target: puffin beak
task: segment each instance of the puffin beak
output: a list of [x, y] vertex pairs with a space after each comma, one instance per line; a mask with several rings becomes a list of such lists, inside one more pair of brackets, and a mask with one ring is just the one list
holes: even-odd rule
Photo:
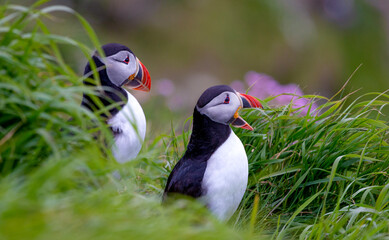
[[246, 94], [240, 93], [238, 93], [238, 96], [240, 96], [243, 103], [243, 108], [263, 108], [262, 104], [254, 97]]
[[124, 85], [126, 87], [136, 90], [142, 91], [149, 92], [151, 87], [151, 78], [148, 70], [138, 58], [136, 58], [138, 71], [134, 74], [129, 77]]
[[239, 107], [236, 111], [233, 118], [231, 125], [237, 127], [249, 130], [251, 131], [254, 130], [244, 119], [239, 116], [238, 112], [240, 108], [263, 108], [262, 104], [254, 97], [246, 94], [241, 93], [237, 93], [240, 98], [241, 98], [242, 102], [242, 107]]

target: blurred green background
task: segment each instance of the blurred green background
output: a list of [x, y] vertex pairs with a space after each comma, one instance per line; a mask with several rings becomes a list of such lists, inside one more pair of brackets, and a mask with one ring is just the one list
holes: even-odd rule
[[[389, 0], [361, 1], [342, 0], [301, 1], [274, 0], [264, 1], [117, 1], [46, 1], [46, 7], [36, 4], [41, 11], [13, 5], [31, 6], [34, 1], [6, 0], [0, 12], [0, 155], [0, 239], [231, 239], [298, 239], [389, 239], [389, 170], [388, 117], [380, 114], [388, 102], [389, 95], [372, 94], [353, 103], [349, 100], [372, 91], [386, 91], [387, 87]], [[363, 64], [351, 80], [344, 92], [322, 106], [321, 114], [303, 114], [290, 103], [284, 108], [266, 107], [271, 98], [264, 101], [265, 109], [247, 111], [243, 115], [256, 131], [234, 129], [247, 150], [250, 171], [248, 187], [240, 208], [228, 224], [213, 221], [199, 205], [180, 203], [164, 207], [159, 202], [169, 173], [184, 151], [191, 131], [181, 131], [184, 121], [190, 116], [198, 96], [208, 87], [215, 84], [243, 83], [267, 73], [260, 89], [290, 89], [298, 84], [306, 94], [319, 94], [329, 97], [335, 94], [359, 65]], [[89, 49], [79, 42], [91, 47], [97, 40], [92, 29], [69, 8], [49, 7], [56, 4], [63, 4], [75, 9], [90, 22], [102, 43], [117, 42], [128, 45], [149, 69], [153, 80], [151, 93], [131, 92], [140, 100], [148, 121], [147, 139], [137, 160], [124, 164], [117, 163], [110, 152], [112, 135], [104, 120], [80, 107], [82, 93], [92, 90], [81, 86], [83, 69]], [[360, 92], [344, 100], [338, 100], [342, 96], [361, 87]], [[123, 178], [119, 181], [111, 173], [118, 170]], [[279, 88], [272, 78], [289, 85]]]
[[[95, 29], [102, 43], [117, 42], [129, 46], [150, 71], [152, 78], [152, 93], [133, 93], [142, 103], [149, 118], [162, 118], [171, 119], [171, 114], [179, 112], [182, 120], [189, 116], [198, 97], [209, 86], [217, 84], [228, 84], [236, 80], [243, 80], [246, 73], [252, 71], [268, 74], [281, 83], [297, 83], [306, 94], [316, 94], [330, 97], [337, 92], [356, 68], [363, 64], [348, 84], [348, 91], [360, 89], [359, 94], [375, 91], [383, 91], [389, 88], [389, 0], [299, 0], [295, 1], [283, 0], [216, 0], [212, 1], [200, 0], [193, 1], [185, 0], [58, 0], [48, 2], [47, 5], [61, 4], [72, 7], [84, 16]], [[48, 21], [53, 31], [88, 43], [86, 35], [73, 16], [60, 13], [57, 18]], [[76, 49], [63, 48], [68, 63], [81, 74], [86, 60]], [[11, 2], [27, 5], [35, 1], [16, 1]], [[161, 98], [157, 101], [147, 101], [152, 97]], [[163, 103], [167, 108], [159, 107]]]

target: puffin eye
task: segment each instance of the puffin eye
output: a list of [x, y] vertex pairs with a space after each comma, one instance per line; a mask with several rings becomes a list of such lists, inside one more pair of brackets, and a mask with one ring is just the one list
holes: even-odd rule
[[228, 104], [230, 101], [229, 95], [227, 95], [224, 101], [224, 104]]
[[128, 55], [125, 60], [123, 62], [126, 64], [128, 64], [130, 60]]

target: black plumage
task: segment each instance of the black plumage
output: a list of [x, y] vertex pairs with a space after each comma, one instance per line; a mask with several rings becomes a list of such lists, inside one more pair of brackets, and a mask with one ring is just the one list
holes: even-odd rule
[[[123, 107], [127, 102], [128, 99], [126, 91], [121, 87], [119, 87], [112, 83], [109, 78], [104, 64], [99, 59], [95, 54], [92, 58], [99, 72], [98, 72], [101, 84], [104, 88], [95, 90], [94, 94], [90, 95], [85, 93], [83, 95], [82, 105], [93, 111], [99, 110], [97, 103], [93, 100], [93, 96], [96, 97], [100, 100], [105, 108], [113, 103], [119, 103], [119, 105], [115, 107], [109, 109], [110, 114], [113, 116], [117, 114]], [[110, 56], [120, 51], [124, 50], [132, 52], [128, 47], [118, 44], [112, 43], [103, 46], [102, 48], [106, 56]], [[86, 65], [84, 72], [84, 76], [89, 76], [87, 77], [91, 79], [84, 79], [84, 84], [87, 86], [96, 86], [96, 80], [90, 80], [95, 78], [92, 73], [92, 69], [89, 62]], [[107, 117], [103, 112], [102, 116]]]
[[234, 213], [237, 209], [243, 197], [247, 187], [248, 179], [248, 161], [246, 152], [244, 146], [240, 140], [231, 129], [230, 125], [249, 130], [254, 130], [238, 113], [239, 109], [243, 108], [261, 107], [260, 102], [255, 98], [249, 95], [237, 92], [230, 87], [225, 85], [220, 85], [209, 88], [200, 96], [193, 113], [193, 125], [192, 134], [186, 152], [176, 165], [168, 178], [163, 197], [163, 200], [172, 199], [170, 196], [179, 194], [191, 197], [196, 198], [207, 207], [214, 216], [221, 220], [228, 220]]
[[[202, 189], [202, 182], [205, 171], [207, 165], [207, 161], [216, 150], [220, 146], [224, 143], [229, 136], [231, 132], [229, 125], [218, 123], [213, 121], [208, 117], [199, 113], [196, 107], [193, 114], [193, 128], [191, 137], [184, 156], [181, 158], [172, 171], [168, 179], [164, 193], [163, 200], [173, 193], [186, 195], [196, 198], [200, 197], [205, 194], [206, 189]], [[226, 90], [227, 89], [219, 90], [221, 88], [213, 89], [211, 88], [206, 91], [198, 101], [197, 106], [204, 106], [215, 96]]]

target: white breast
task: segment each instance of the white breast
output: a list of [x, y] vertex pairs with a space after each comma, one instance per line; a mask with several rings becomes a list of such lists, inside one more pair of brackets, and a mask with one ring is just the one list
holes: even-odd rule
[[206, 204], [212, 213], [222, 220], [228, 220], [237, 209], [246, 190], [248, 178], [248, 163], [246, 153], [243, 145], [238, 137], [237, 137], [232, 130], [229, 138], [218, 148], [208, 161], [206, 170], [203, 178], [202, 187], [206, 193], [200, 200]]
[[108, 123], [114, 131], [119, 132], [118, 134], [115, 134], [115, 143], [112, 148], [113, 154], [115, 158], [119, 163], [123, 163], [135, 158], [138, 154], [142, 146], [145, 137], [146, 129], [146, 121], [144, 113], [139, 103], [127, 90], [128, 102], [115, 116], [108, 120]]

